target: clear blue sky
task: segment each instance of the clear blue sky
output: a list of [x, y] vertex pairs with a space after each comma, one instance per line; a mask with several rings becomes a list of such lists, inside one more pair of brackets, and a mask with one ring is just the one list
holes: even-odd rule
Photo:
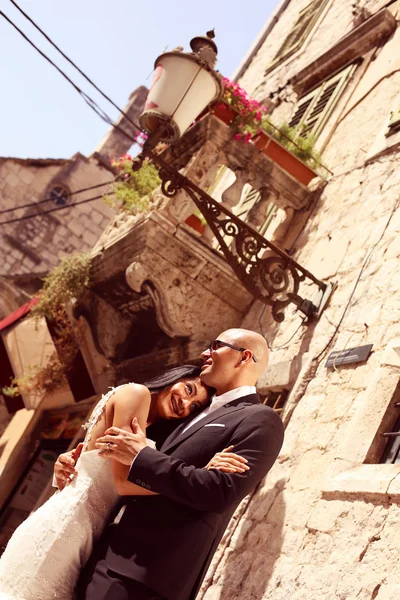
[[[241, 0], [203, 0], [199, 3], [188, 0], [149, 1], [125, 0], [70, 0], [63, 2], [56, 0], [16, 0], [22, 9], [29, 14], [74, 62], [121, 107], [125, 106], [130, 93], [141, 84], [149, 85], [155, 58], [167, 47], [171, 49], [181, 44], [186, 49], [191, 38], [215, 27], [219, 54], [218, 68], [226, 76], [232, 75], [279, 0], [253, 0], [249, 5]], [[0, 138], [0, 156], [55, 158], [68, 158], [78, 151], [85, 155], [90, 155], [109, 127], [84, 102], [74, 89], [0, 16], [0, 75], [1, 85], [0, 108], [1, 119]], [[2, 9], [20, 28], [52, 58], [90, 95], [115, 119], [117, 112], [90, 87], [35, 30], [8, 0], [2, 0]]]

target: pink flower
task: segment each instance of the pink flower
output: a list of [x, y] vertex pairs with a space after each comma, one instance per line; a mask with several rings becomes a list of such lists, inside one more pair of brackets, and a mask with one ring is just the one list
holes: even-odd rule
[[245, 134], [243, 140], [245, 143], [249, 143], [252, 137], [252, 134], [249, 132]]
[[242, 138], [242, 134], [238, 133], [237, 132], [234, 136], [234, 139], [237, 140], [241, 140]]

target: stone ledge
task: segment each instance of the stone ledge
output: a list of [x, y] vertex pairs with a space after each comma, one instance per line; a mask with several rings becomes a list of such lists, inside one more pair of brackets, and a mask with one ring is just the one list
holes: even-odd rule
[[368, 500], [388, 501], [393, 503], [400, 504], [400, 464], [391, 465], [389, 464], [362, 464], [340, 459], [336, 459], [328, 474], [321, 490], [322, 498], [329, 500], [336, 500], [340, 499], [347, 500]]
[[383, 9], [347, 34], [336, 44], [306, 67], [297, 73], [291, 81], [295, 91], [300, 95], [315, 86], [328, 76], [366, 54], [370, 50], [389, 37], [392, 32], [396, 29], [396, 19], [388, 9]]

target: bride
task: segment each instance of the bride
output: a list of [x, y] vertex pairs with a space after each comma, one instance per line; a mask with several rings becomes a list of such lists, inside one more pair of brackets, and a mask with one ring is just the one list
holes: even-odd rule
[[[199, 378], [200, 368], [188, 365], [174, 368], [142, 385], [131, 383], [116, 387], [103, 396], [94, 409], [85, 427], [87, 431], [83, 444], [82, 452], [76, 464], [77, 475], [60, 491], [55, 493], [46, 503], [28, 517], [13, 534], [0, 560], [0, 600], [73, 600], [75, 586], [81, 570], [89, 557], [94, 543], [98, 538], [107, 522], [120, 494], [122, 495], [130, 468], [116, 461], [102, 459], [95, 447], [95, 441], [112, 425], [131, 431], [132, 418], [136, 417], [142, 429], [163, 419], [181, 419], [197, 413], [208, 405], [212, 390], [204, 385]], [[206, 467], [232, 471], [241, 469], [235, 460], [229, 458], [237, 455], [225, 454], [223, 462], [219, 452]], [[146, 490], [137, 486], [138, 495], [146, 494]], [[149, 440], [148, 444], [156, 445]]]

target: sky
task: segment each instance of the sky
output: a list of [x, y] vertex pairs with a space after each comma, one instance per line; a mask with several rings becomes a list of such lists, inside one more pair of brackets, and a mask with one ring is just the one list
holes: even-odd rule
[[[190, 38], [214, 28], [219, 52], [218, 69], [226, 76], [231, 76], [242, 60], [277, 4], [279, 0], [253, 0], [249, 6], [242, 0], [203, 0], [199, 4], [189, 0], [148, 1], [126, 0], [70, 0], [63, 2], [52, 0], [16, 0], [18, 4], [77, 65], [121, 108], [125, 106], [132, 91], [141, 85], [150, 86], [155, 58], [167, 48], [172, 49], [179, 45], [188, 50]], [[72, 86], [23, 39], [0, 14], [0, 156], [26, 158], [69, 158], [77, 151], [90, 156], [109, 128], [86, 104]], [[1, 10], [87, 93], [115, 120], [118, 112], [101, 97], [49, 44], [19, 12], [9, 0], [2, 0]]]

